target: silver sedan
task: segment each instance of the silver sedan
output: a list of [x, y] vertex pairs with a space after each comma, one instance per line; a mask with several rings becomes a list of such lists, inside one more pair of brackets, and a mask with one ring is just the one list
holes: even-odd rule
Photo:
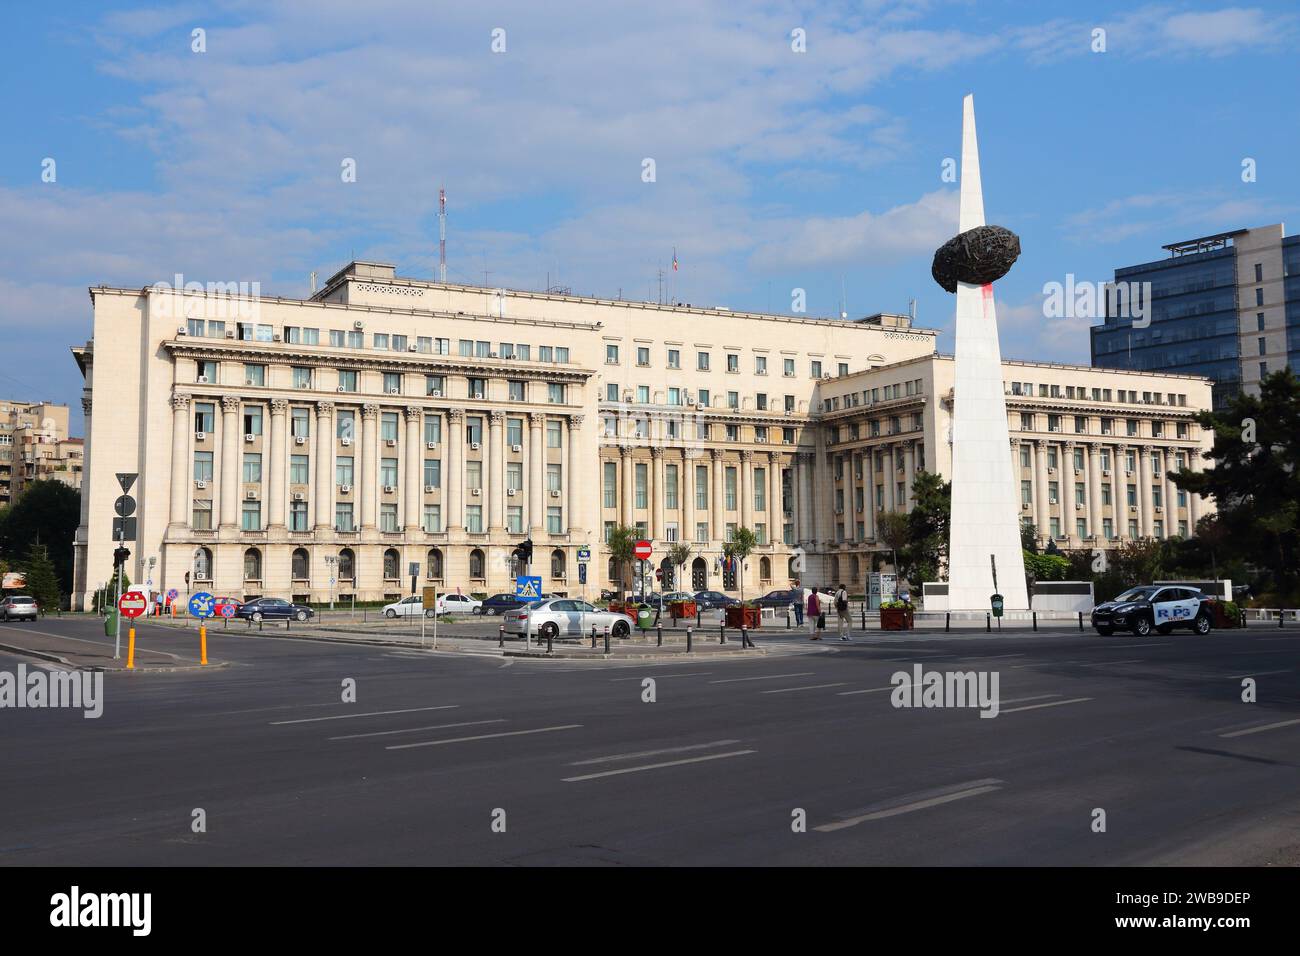
[[558, 598], [534, 603], [518, 609], [508, 611], [503, 615], [505, 631], [513, 635], [557, 638], [564, 636], [577, 637], [590, 634], [593, 627], [600, 636], [608, 627], [612, 637], [628, 637], [634, 625], [633, 619], [625, 614], [601, 610], [586, 602], [578, 599]]

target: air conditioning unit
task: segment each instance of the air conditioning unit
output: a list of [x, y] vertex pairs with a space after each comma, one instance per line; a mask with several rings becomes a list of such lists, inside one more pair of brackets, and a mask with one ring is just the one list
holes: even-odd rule
[[425, 485], [424, 490], [426, 494], [430, 494], [437, 490], [435, 485]]
[[185, 326], [181, 326], [177, 328], [176, 333], [177, 336], [184, 336], [188, 334], [188, 330]]
[[472, 496], [481, 496], [482, 492], [482, 488], [472, 488], [471, 491]]
[[383, 492], [386, 494], [394, 494], [397, 490], [395, 486], [385, 485], [383, 488]]
[[246, 489], [246, 499], [253, 500], [257, 499], [257, 494], [256, 490], [252, 489]]
[[507, 496], [512, 497], [517, 496], [518, 490], [514, 488], [508, 488], [507, 491]]
[[359, 320], [355, 320], [353, 323], [353, 329], [358, 331], [363, 329], [364, 325], [363, 321]]
[[397, 443], [397, 439], [386, 439], [386, 447], [396, 447]]
[[428, 397], [442, 397], [442, 391], [438, 389], [433, 389], [428, 392]]
[[561, 495], [561, 491], [558, 489], [551, 489], [550, 492], [550, 497], [555, 498], [559, 498]]
[[858, 472], [855, 476], [856, 480], [862, 480], [864, 476], [862, 472]]
[[342, 484], [338, 485], [340, 494], [348, 494], [352, 491], [352, 486], [348, 484]]
[[388, 394], [392, 395], [396, 395], [400, 394], [400, 388], [392, 388], [388, 390]]
[[1054, 497], [1049, 497], [1049, 505], [1054, 505], [1058, 504], [1058, 499]]
[[294, 492], [292, 496], [292, 501], [305, 501], [306, 497], [304, 493], [300, 492]]
[[206, 489], [207, 485], [207, 481], [202, 479], [198, 479], [194, 481], [195, 488], [200, 489]]
[[207, 437], [206, 433], [202, 431], [196, 431], [195, 434], [195, 439], [198, 441], [204, 441]]
[[1045, 472], [1049, 475], [1054, 475], [1056, 470], [1055, 467], [1048, 466]]
[[427, 441], [426, 444], [426, 448], [430, 450], [435, 450], [438, 446], [438, 442], [434, 441]]
[[793, 440], [787, 439], [783, 439], [782, 443], [785, 445], [793, 445]]
[[520, 453], [522, 450], [522, 445], [517, 443], [511, 445], [511, 451], [515, 453]]
[[346, 391], [345, 387], [343, 385], [339, 385], [336, 389], [337, 392], [342, 393]]
[[842, 508], [838, 508], [833, 512], [837, 515], [841, 515], [843, 514], [843, 510]]
[[1022, 502], [1022, 511], [1030, 511], [1031, 507], [1030, 503], [1026, 502]]
[[1125, 469], [1125, 474], [1130, 476], [1134, 473], [1134, 469], [1127, 467]]
[[236, 335], [235, 331], [231, 330], [225, 331], [225, 337], [228, 339], [235, 339]]
[[340, 439], [341, 443], [345, 448], [351, 445], [352, 439], [349, 437], [344, 437]]
[[1131, 513], [1136, 513], [1138, 509], [1136, 505], [1131, 505], [1129, 509]]
[[1075, 475], [1079, 475], [1083, 473], [1083, 469], [1079, 467], [1076, 466], [1074, 469], [1074, 473]]
[[282, 342], [282, 335], [278, 333], [273, 335], [273, 342]]
[[296, 387], [305, 389], [311, 387], [310, 381], [304, 381], [298, 383]]
[[685, 405], [694, 407], [695, 403], [695, 398], [687, 396], [685, 400]]
[[418, 348], [416, 344], [409, 344], [407, 348], [408, 352], [417, 352]]
[[480, 450], [481, 446], [480, 442], [472, 442], [470, 445], [471, 450], [476, 451]]
[[1159, 514], [1164, 512], [1163, 506], [1157, 505], [1154, 508], [1155, 513]]
[[259, 385], [254, 379], [250, 378], [246, 378], [246, 386], [253, 387]]
[[244, 440], [249, 443], [254, 442], [257, 436], [251, 433], [245, 433]]
[[306, 437], [302, 436], [295, 436], [294, 441], [296, 445], [305, 445], [307, 441]]
[[196, 379], [196, 383], [201, 384], [207, 384], [208, 380], [207, 376], [203, 375], [199, 375]]
[[1112, 471], [1108, 468], [1103, 468], [1102, 473], [1103, 477], [1110, 477]]
[[754, 440], [757, 443], [767, 443], [766, 437], [756, 436]]

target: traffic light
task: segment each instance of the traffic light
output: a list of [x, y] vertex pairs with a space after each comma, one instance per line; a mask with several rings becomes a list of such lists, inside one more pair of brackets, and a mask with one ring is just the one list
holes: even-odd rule
[[124, 565], [130, 556], [130, 550], [120, 545], [114, 551], [114, 567], [117, 568]]
[[512, 555], [517, 561], [526, 566], [530, 565], [532, 557], [533, 545], [530, 537], [523, 541], [512, 551]]

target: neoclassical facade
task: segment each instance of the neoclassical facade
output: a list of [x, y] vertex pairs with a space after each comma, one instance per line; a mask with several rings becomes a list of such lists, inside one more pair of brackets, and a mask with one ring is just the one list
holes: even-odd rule
[[[935, 333], [886, 314], [850, 322], [460, 286], [397, 277], [391, 266], [354, 261], [309, 299], [269, 298], [220, 289], [92, 288], [94, 337], [73, 351], [85, 377], [86, 467], [76, 553], [74, 608], [110, 577], [117, 473], [136, 473], [137, 532], [128, 569], [132, 580], [184, 593], [200, 589], [243, 597], [271, 595], [314, 601], [395, 598], [417, 584], [489, 593], [513, 589], [512, 549], [527, 537], [535, 543], [533, 567], [548, 592], [595, 596], [616, 577], [602, 543], [618, 523], [637, 527], [654, 543], [656, 566], [675, 542], [692, 548], [681, 586], [750, 593], [788, 584], [793, 558], [807, 580], [864, 579], [877, 510], [908, 507], [915, 472], [948, 468], [947, 417], [951, 408], [951, 360], [935, 355]], [[1110, 465], [1096, 452], [1100, 474], [1135, 463], [1139, 498], [1167, 479], [1170, 463], [1209, 440], [1182, 428], [1209, 398], [1203, 379], [1008, 362], [1008, 407], [1019, 448], [1010, 449], [1030, 483], [1030, 505], [1041, 529], [1071, 541], [1079, 529], [1058, 472], [1073, 467], [1071, 441], [1112, 444]], [[1194, 504], [1100, 507], [1116, 532], [1175, 533], [1194, 522]], [[1154, 411], [1119, 401], [1059, 398], [1101, 375], [1110, 388], [1180, 394], [1161, 419], [1171, 430], [1151, 433]], [[722, 568], [722, 546], [737, 526], [754, 529], [760, 544], [739, 576]], [[1107, 419], [1144, 422], [1138, 435], [1103, 435]], [[1096, 431], [1062, 432], [1077, 411]]]

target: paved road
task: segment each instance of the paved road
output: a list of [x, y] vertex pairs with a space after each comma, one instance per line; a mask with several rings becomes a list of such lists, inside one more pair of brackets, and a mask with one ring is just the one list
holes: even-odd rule
[[[448, 653], [215, 634], [208, 653], [231, 666], [205, 672], [106, 676], [106, 709], [98, 721], [67, 710], [0, 710], [0, 862], [11, 864], [997, 864], [1296, 863], [1300, 849], [1300, 632], [1252, 631], [1105, 639], [1071, 630], [1001, 637], [856, 635], [852, 646], [772, 635], [763, 658], [659, 664], [504, 660], [489, 646], [480, 653]], [[970, 709], [898, 709], [891, 706], [890, 676], [918, 662], [928, 669], [998, 672], [1001, 714], [986, 720]], [[195, 656], [195, 636], [145, 624], [140, 646]], [[95, 620], [43, 620], [41, 629], [103, 642]], [[1244, 677], [1257, 680], [1258, 703], [1240, 701]], [[190, 831], [195, 808], [206, 812], [207, 833]], [[1106, 811], [1106, 833], [1091, 832], [1094, 808]], [[356, 703], [340, 702], [344, 680], [356, 681]], [[656, 702], [642, 701], [646, 677], [655, 678]], [[792, 832], [792, 814], [805, 812], [808, 832]], [[20, 659], [0, 654], [0, 671], [14, 671]], [[505, 832], [493, 832], [494, 811], [504, 811]], [[18, 627], [0, 625], [1, 643]]]

